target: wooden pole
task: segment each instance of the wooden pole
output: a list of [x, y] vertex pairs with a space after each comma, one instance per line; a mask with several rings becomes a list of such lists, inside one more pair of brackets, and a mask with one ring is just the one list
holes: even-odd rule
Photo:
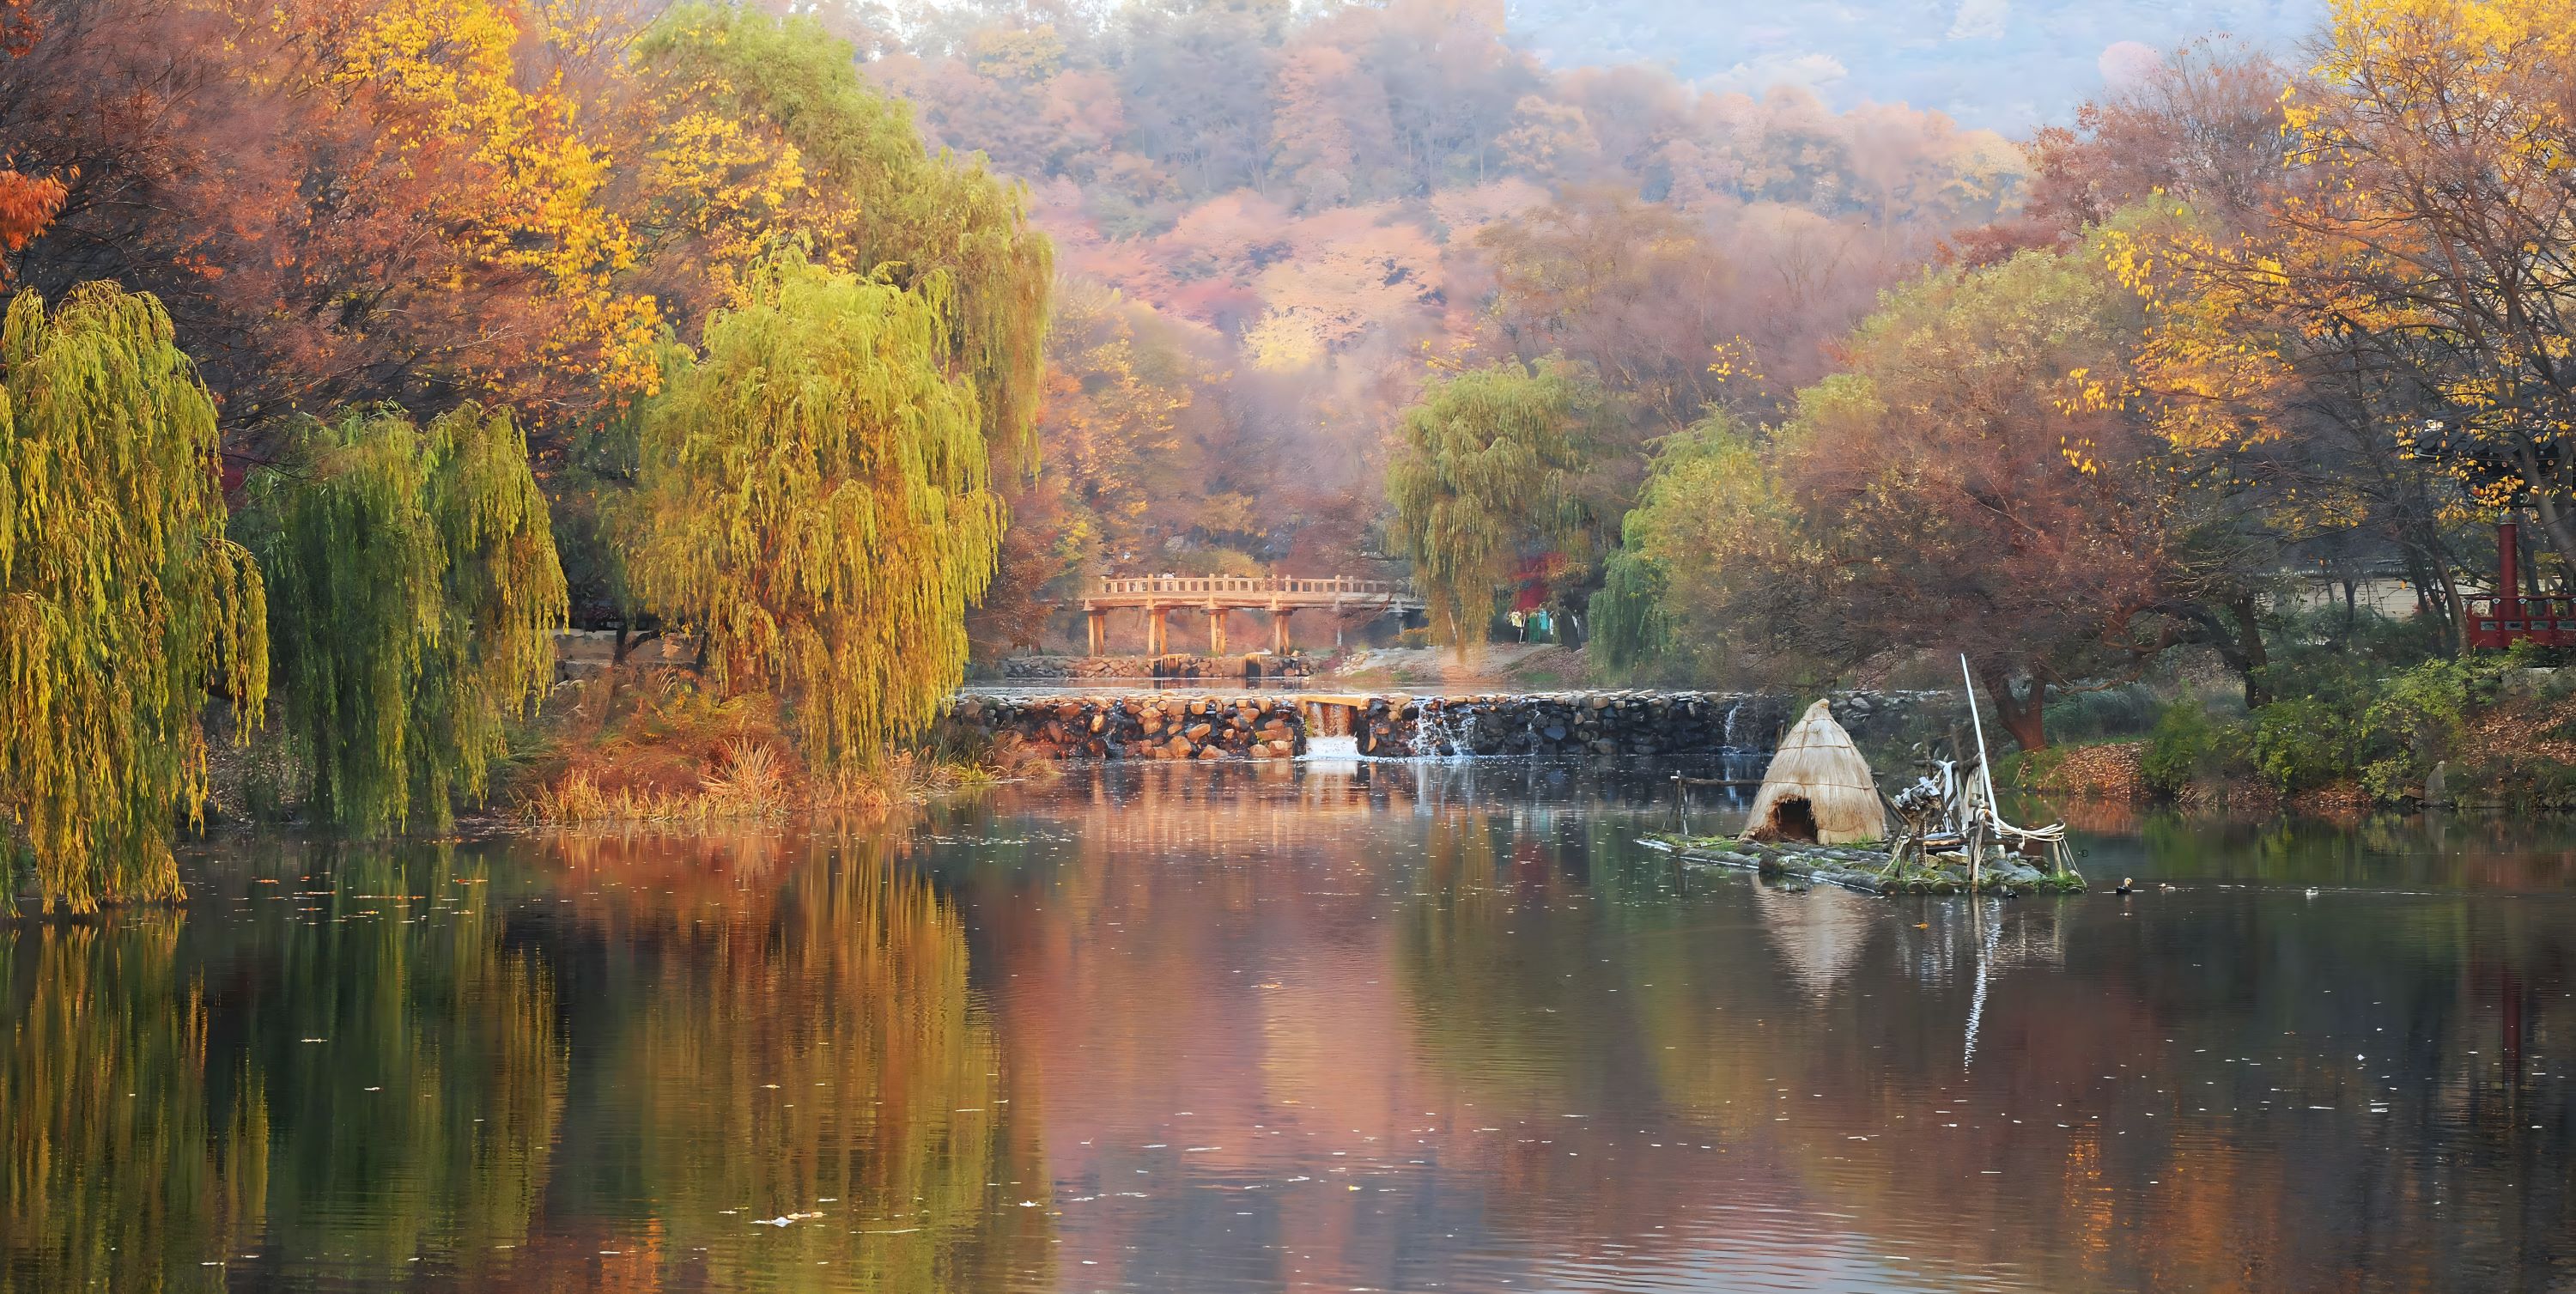
[[[1967, 657], [1962, 653], [1960, 657], [1965, 688], [1979, 754], [1979, 773], [1985, 799], [1984, 816], [2000, 821], [1995, 804], [1995, 793], [1975, 693], [1974, 681]], [[1971, 892], [1976, 892], [1981, 868], [1983, 844], [1980, 832], [1971, 833]]]

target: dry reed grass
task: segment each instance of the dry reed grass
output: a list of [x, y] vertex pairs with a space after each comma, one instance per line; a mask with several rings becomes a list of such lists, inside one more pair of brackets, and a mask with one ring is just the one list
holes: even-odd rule
[[565, 688], [549, 708], [547, 746], [532, 763], [517, 800], [520, 817], [533, 824], [558, 827], [633, 824], [679, 827], [778, 820], [805, 811], [873, 812], [993, 783], [1007, 772], [912, 751], [896, 752], [876, 768], [832, 777], [816, 777], [794, 753], [772, 697], [712, 698], [675, 670], [631, 670]]

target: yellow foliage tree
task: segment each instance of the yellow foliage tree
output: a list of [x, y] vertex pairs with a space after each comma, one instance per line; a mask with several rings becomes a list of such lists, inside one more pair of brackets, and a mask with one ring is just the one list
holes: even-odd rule
[[686, 277], [703, 276], [722, 300], [743, 298], [756, 261], [784, 237], [800, 238], [816, 264], [935, 293], [945, 298], [938, 338], [942, 359], [969, 374], [979, 397], [986, 443], [1016, 467], [1032, 467], [1052, 264], [1052, 244], [1026, 221], [1024, 190], [988, 174], [981, 158], [926, 154], [906, 104], [870, 89], [858, 77], [853, 48], [810, 17], [778, 18], [739, 6], [690, 3], [671, 8], [637, 43], [634, 62], [655, 122], [644, 148], [640, 222]]
[[[2576, 66], [2576, 4], [2566, 0], [2336, 0], [2313, 78], [2289, 89], [2285, 115], [2293, 177], [2250, 233], [2215, 235], [2169, 205], [2109, 245], [2114, 266], [2152, 301], [2155, 318], [2138, 372], [2167, 438], [2186, 452], [2231, 453], [2295, 433], [2289, 410], [2330, 388], [2397, 456], [2447, 472], [2474, 505], [2530, 504], [2559, 552], [2576, 554], [2576, 264], [2576, 108], [2563, 91]], [[2312, 509], [2339, 506], [2329, 491], [2305, 499]]]
[[[294, 72], [304, 93], [348, 99], [366, 110], [366, 127], [349, 137], [368, 155], [343, 161], [348, 171], [437, 179], [410, 197], [421, 204], [420, 222], [451, 242], [463, 265], [493, 274], [536, 276], [575, 326], [542, 342], [543, 358], [584, 368], [612, 391], [649, 390], [658, 373], [651, 354], [661, 317], [652, 297], [627, 291], [618, 278], [636, 263], [635, 241], [625, 221], [603, 203], [610, 161], [577, 127], [575, 101], [558, 82], [532, 77], [521, 56], [524, 17], [503, 0], [394, 0], [360, 6], [286, 5], [272, 21], [303, 25], [320, 55]], [[467, 372], [478, 372], [474, 350], [460, 346], [454, 358]]]

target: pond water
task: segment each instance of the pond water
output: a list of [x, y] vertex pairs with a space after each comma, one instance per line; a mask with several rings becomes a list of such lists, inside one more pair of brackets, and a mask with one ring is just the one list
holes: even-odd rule
[[1601, 776], [1505, 765], [1115, 766], [878, 823], [708, 837], [514, 837], [387, 849], [232, 843], [190, 860], [187, 910], [2, 927], [0, 1290], [2338, 1290], [2576, 1289], [2576, 833], [2469, 820], [2300, 825], [2192, 823], [2102, 811], [2077, 823], [2096, 883], [2136, 876], [2138, 895], [1975, 902], [1772, 889], [1738, 873], [1682, 872], [1632, 839], [1669, 815], [1659, 772]]

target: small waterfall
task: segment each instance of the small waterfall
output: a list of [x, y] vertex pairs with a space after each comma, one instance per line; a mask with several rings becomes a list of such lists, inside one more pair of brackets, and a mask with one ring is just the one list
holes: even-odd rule
[[1767, 770], [1768, 752], [1747, 749], [1740, 735], [1739, 723], [1749, 698], [1739, 696], [1730, 703], [1723, 722], [1720, 745], [1717, 755], [1721, 778], [1733, 780], [1759, 777]]
[[1312, 736], [1307, 739], [1305, 752], [1298, 758], [1304, 762], [1355, 762], [1361, 758], [1357, 736], [1339, 735], [1335, 736]]

